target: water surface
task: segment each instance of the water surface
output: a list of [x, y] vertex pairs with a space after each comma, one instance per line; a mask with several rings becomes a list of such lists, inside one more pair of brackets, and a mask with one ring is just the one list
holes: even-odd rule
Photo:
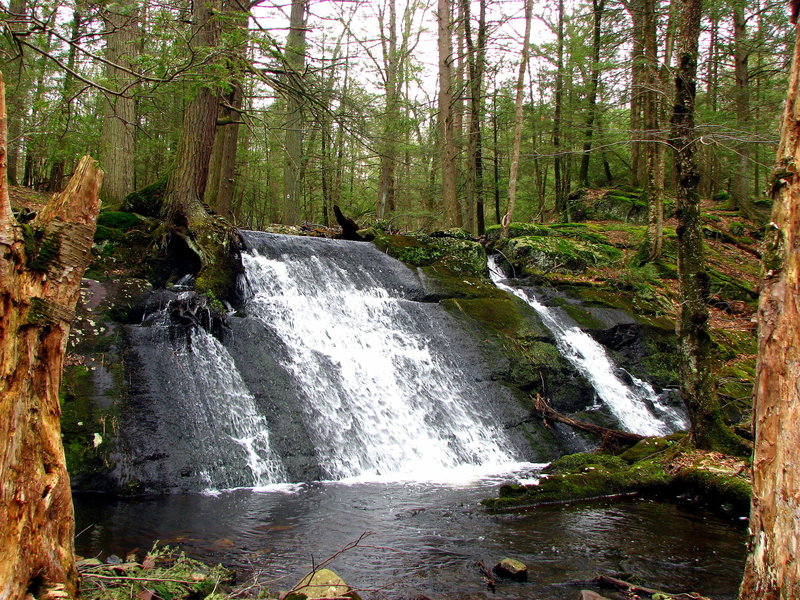
[[[735, 599], [744, 561], [745, 528], [706, 513], [690, 512], [673, 505], [642, 500], [608, 501], [539, 507], [524, 513], [490, 514], [479, 508], [479, 499], [496, 494], [498, 479], [486, 478], [468, 484], [400, 483], [311, 483], [268, 492], [235, 489], [215, 496], [192, 494], [109, 502], [94, 496], [77, 496], [76, 509], [79, 552], [85, 556], [106, 552], [125, 553], [135, 548], [146, 549], [155, 540], [184, 546], [191, 555], [248, 571], [255, 571], [276, 590], [287, 590], [312, 567], [367, 533], [360, 546], [341, 554], [331, 566], [355, 588], [382, 589], [389, 598], [411, 598], [421, 593], [434, 598], [525, 598], [547, 600], [575, 600], [582, 582], [600, 574], [636, 573], [652, 586], [671, 591], [697, 591], [716, 600]], [[487, 589], [474, 563], [482, 559], [489, 567], [505, 556], [515, 557], [530, 565], [530, 583], [500, 585], [494, 594]]]

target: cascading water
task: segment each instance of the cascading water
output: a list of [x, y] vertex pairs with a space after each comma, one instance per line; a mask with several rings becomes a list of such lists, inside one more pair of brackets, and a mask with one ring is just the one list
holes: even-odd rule
[[464, 465], [500, 465], [515, 460], [505, 433], [484, 415], [474, 378], [459, 363], [458, 354], [448, 350], [452, 341], [444, 337], [435, 323], [442, 318], [440, 307], [411, 300], [419, 291], [418, 284], [397, 263], [370, 246], [331, 240], [305, 240], [301, 248], [293, 238], [245, 231], [245, 240], [251, 249], [243, 255], [249, 290], [247, 313], [271, 329], [286, 348], [283, 365], [293, 375], [306, 397], [301, 409], [325, 474], [332, 478], [395, 476], [401, 474], [422, 479]]
[[188, 292], [162, 292], [142, 325], [129, 327], [126, 377], [130, 379], [129, 422], [123, 423], [123, 454], [118, 469], [119, 482], [157, 492], [254, 486], [319, 479], [386, 479], [443, 480], [467, 469], [505, 469], [524, 460], [547, 461], [565, 449], [543, 444], [534, 452], [520, 430], [503, 428], [503, 423], [521, 421], [527, 413], [512, 392], [495, 381], [479, 346], [437, 302], [429, 302], [417, 276], [401, 263], [381, 253], [371, 244], [250, 232], [242, 232], [248, 249], [242, 255], [245, 273], [240, 282], [245, 304], [213, 335], [200, 326], [185, 305], [194, 297]]
[[630, 432], [645, 435], [663, 435], [689, 427], [685, 417], [677, 411], [663, 403], [650, 384], [629, 375], [630, 385], [624, 382], [617, 374], [617, 369], [603, 347], [588, 334], [554, 310], [543, 305], [527, 290], [510, 286], [503, 282], [507, 279], [498, 264], [496, 256], [489, 256], [489, 265], [492, 281], [500, 288], [522, 299], [536, 311], [543, 323], [552, 333], [560, 351], [593, 386], [598, 397], [618, 420], [622, 428]]

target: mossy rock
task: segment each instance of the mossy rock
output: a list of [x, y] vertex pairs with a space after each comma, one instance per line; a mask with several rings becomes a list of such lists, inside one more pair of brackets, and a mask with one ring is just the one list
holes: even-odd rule
[[[513, 222], [509, 225], [508, 234], [508, 238], [512, 238], [531, 235], [538, 236], [545, 236], [550, 234], [551, 230], [548, 226], [531, 223]], [[488, 241], [495, 242], [501, 239], [502, 225], [493, 225], [486, 228], [485, 236]]]
[[583, 198], [580, 202], [574, 203], [572, 209], [573, 219], [577, 221], [592, 220], [612, 220], [636, 223], [644, 223], [647, 217], [647, 203], [640, 192], [619, 189], [608, 191], [601, 196], [594, 199]]
[[543, 471], [546, 474], [562, 475], [564, 474], [581, 472], [590, 466], [595, 467], [601, 466], [609, 470], [624, 470], [628, 465], [625, 460], [615, 455], [599, 453], [577, 453], [563, 456], [555, 461]]
[[315, 600], [329, 598], [341, 598], [345, 597], [354, 600], [360, 600], [360, 596], [347, 585], [342, 578], [333, 571], [329, 569], [320, 569], [306, 576], [285, 596], [284, 600]]
[[503, 252], [510, 262], [527, 274], [538, 274], [556, 271], [582, 273], [591, 267], [608, 266], [621, 260], [622, 254], [618, 249], [606, 244], [599, 244], [582, 240], [550, 236], [523, 236], [508, 240], [503, 247]]
[[676, 443], [686, 437], [685, 433], [681, 432], [665, 437], [649, 437], [642, 440], [618, 456], [619, 458], [629, 464], [635, 463], [647, 459], [664, 452], [670, 448], [674, 447]]
[[162, 206], [164, 194], [169, 176], [165, 175], [152, 183], [130, 194], [123, 199], [122, 211], [136, 213], [148, 217], [160, 217], [162, 213]]
[[504, 293], [497, 296], [472, 298], [456, 298], [446, 299], [442, 301], [443, 306], [451, 312], [459, 312], [466, 315], [492, 332], [498, 332], [515, 340], [519, 340], [531, 336], [545, 336], [549, 335], [548, 331], [532, 314], [526, 305], [520, 300]]
[[375, 245], [384, 252], [412, 267], [443, 266], [457, 276], [483, 277], [486, 269], [486, 256], [482, 246], [478, 243], [473, 241], [456, 237], [435, 237], [424, 235], [411, 236], [395, 235], [377, 235], [374, 240]]
[[690, 499], [734, 516], [748, 516], [750, 508], [752, 488], [749, 482], [739, 476], [724, 472], [716, 472], [695, 467], [679, 470], [672, 483], [675, 493], [690, 494], [695, 497]]

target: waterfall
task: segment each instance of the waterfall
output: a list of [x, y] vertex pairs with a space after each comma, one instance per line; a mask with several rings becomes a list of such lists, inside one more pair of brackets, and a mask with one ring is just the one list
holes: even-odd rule
[[650, 384], [628, 374], [629, 385], [617, 375], [618, 369], [601, 345], [588, 334], [566, 319], [557, 311], [542, 305], [530, 291], [504, 284], [505, 276], [498, 264], [495, 256], [490, 256], [489, 261], [491, 279], [498, 287], [519, 297], [535, 310], [544, 324], [551, 332], [561, 353], [593, 386], [598, 397], [619, 422], [622, 429], [630, 432], [648, 436], [665, 435], [674, 431], [689, 428], [685, 417], [677, 411], [663, 403]]
[[299, 409], [326, 475], [331, 478], [406, 476], [423, 479], [460, 466], [498, 466], [516, 460], [508, 439], [482, 398], [476, 379], [460, 362], [459, 355], [439, 325], [445, 316], [438, 305], [415, 301], [421, 290], [409, 270], [370, 245], [326, 239], [299, 240], [272, 234], [244, 232], [249, 250], [242, 256], [246, 271], [248, 317], [261, 321], [284, 346], [283, 368], [290, 372], [305, 396]]
[[527, 413], [514, 393], [495, 380], [479, 342], [436, 302], [430, 302], [416, 273], [370, 244], [243, 231], [247, 248], [242, 257], [245, 270], [239, 281], [243, 304], [217, 328], [201, 327], [195, 313], [202, 303], [192, 291], [163, 291], [152, 294], [142, 324], [126, 328], [126, 374], [129, 396], [120, 429], [123, 447], [116, 474], [121, 486], [150, 491], [183, 491], [262, 486], [310, 480], [377, 479], [445, 481], [470, 473], [505, 470], [528, 460], [543, 462], [559, 452], [544, 439], [534, 451], [522, 430], [506, 429], [504, 423], [521, 421]]

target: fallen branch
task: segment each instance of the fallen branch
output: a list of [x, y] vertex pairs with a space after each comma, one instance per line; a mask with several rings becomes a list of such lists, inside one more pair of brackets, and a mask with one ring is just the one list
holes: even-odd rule
[[665, 596], [673, 600], [709, 600], [709, 599], [694, 592], [674, 594], [655, 589], [635, 585], [620, 579], [604, 575], [600, 575], [591, 582], [600, 587], [620, 590], [624, 592], [639, 595], [645, 594], [651, 597], [656, 595]]
[[81, 573], [81, 577], [85, 578], [89, 578], [107, 580], [135, 581], [156, 582], [165, 582], [192, 585], [202, 584], [204, 580], [197, 580], [191, 581], [163, 578], [143, 578], [124, 576], [125, 575], [115, 576], [103, 575], [91, 573]]
[[476, 564], [481, 572], [486, 583], [491, 592], [495, 592], [496, 588], [496, 581], [494, 575], [490, 569], [486, 565], [483, 561], [478, 561]]
[[[544, 421], [547, 426], [551, 426], [552, 422], [562, 423], [575, 429], [595, 435], [602, 439], [601, 447], [607, 447], [617, 445], [632, 445], [643, 439], [642, 435], [607, 428], [574, 419], [556, 411], [550, 406], [544, 398], [538, 394], [532, 398], [534, 410]], [[535, 419], [527, 419], [522, 422], [530, 422]]]

